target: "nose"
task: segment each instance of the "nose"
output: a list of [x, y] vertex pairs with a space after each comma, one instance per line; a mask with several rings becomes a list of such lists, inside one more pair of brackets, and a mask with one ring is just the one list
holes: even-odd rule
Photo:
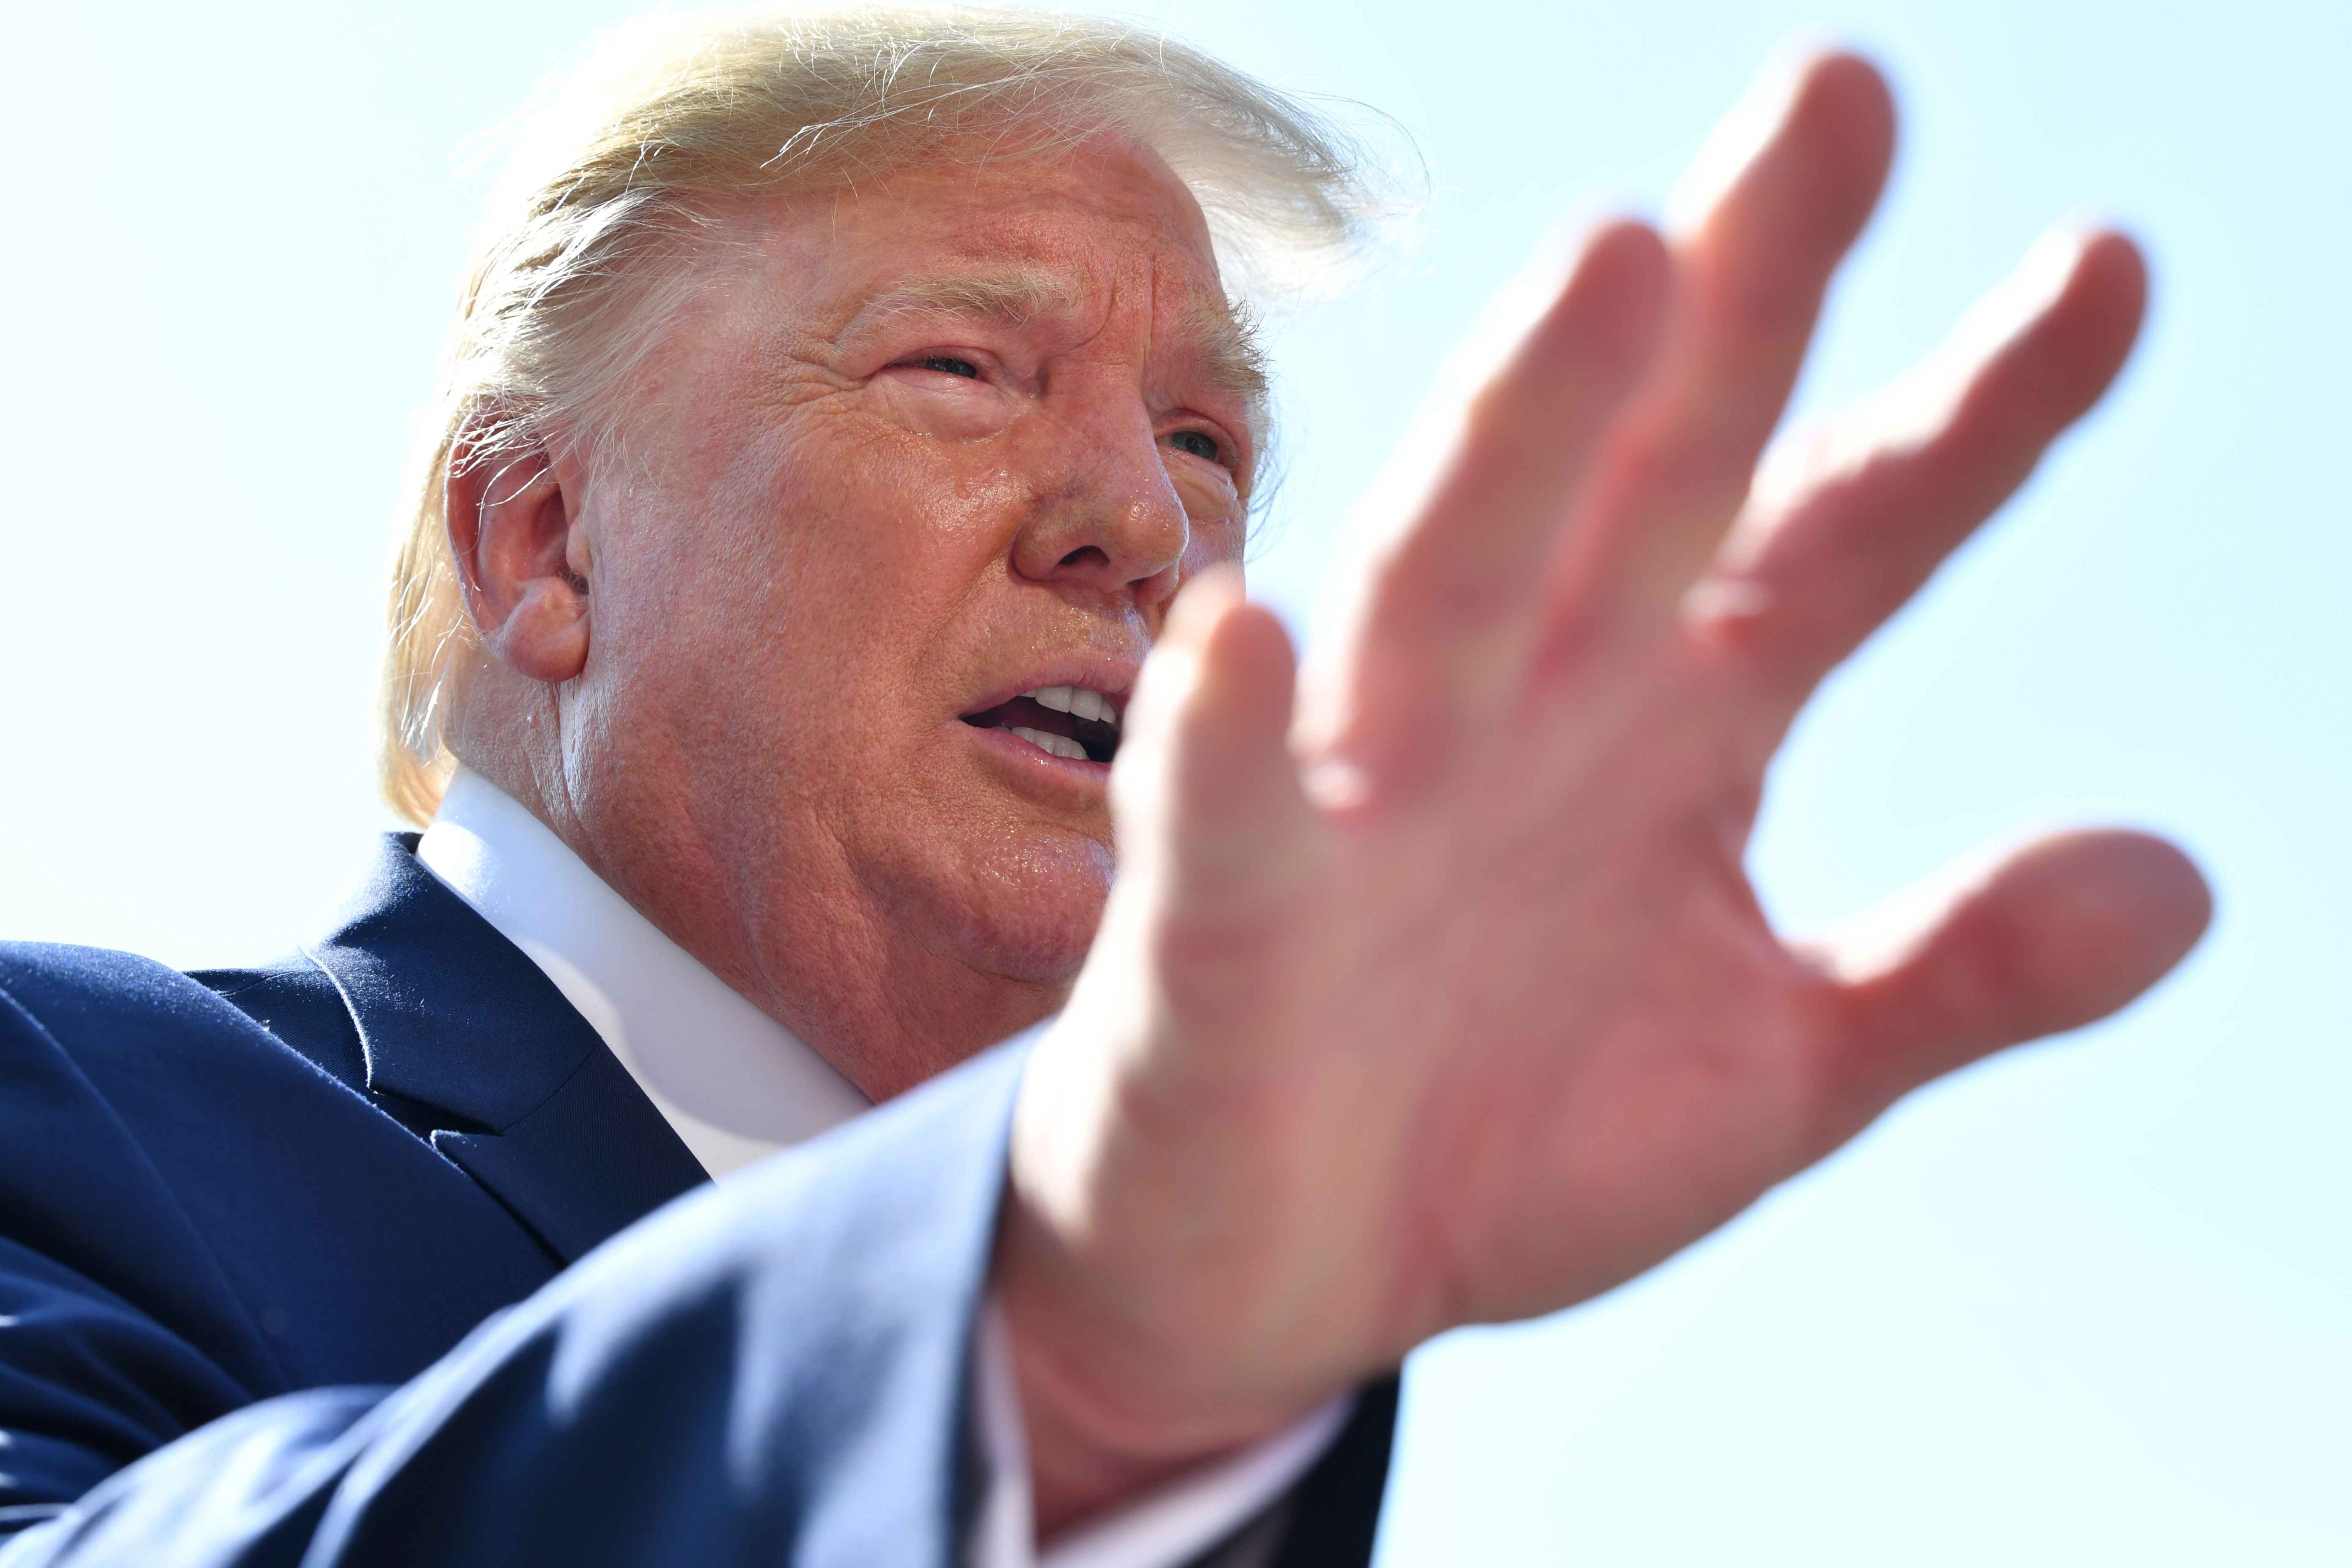
[[1191, 541], [1191, 521], [1166, 466], [1149, 415], [1130, 397], [1094, 406], [1089, 416], [1055, 431], [1064, 479], [1041, 495], [1014, 542], [1012, 563], [1018, 575], [1029, 580], [1102, 603], [1127, 602], [1148, 612], [1164, 605], [1181, 585], [1183, 559]]

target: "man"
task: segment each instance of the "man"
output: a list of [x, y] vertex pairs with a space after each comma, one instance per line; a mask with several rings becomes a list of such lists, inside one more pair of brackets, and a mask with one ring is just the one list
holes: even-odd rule
[[[1748, 106], [1676, 233], [1612, 223], [1507, 301], [1474, 345], [1483, 364], [1378, 496], [1349, 633], [1307, 677], [1234, 581], [1264, 421], [1258, 368], [1225, 279], [1339, 241], [1361, 203], [1334, 142], [1292, 107], [1201, 58], [1103, 23], [878, 11], [644, 28], [539, 115], [470, 279], [394, 601], [392, 794], [423, 818], [330, 933], [282, 965], [186, 978], [120, 955], [14, 949], [5, 958], [0, 1384], [22, 1563], [1011, 1562], [1360, 1562], [1370, 1545], [1398, 1361], [1446, 1327], [1548, 1311], [1611, 1287], [1703, 1234], [1937, 1072], [2122, 1005], [2187, 951], [2206, 918], [2202, 883], [2174, 850], [2130, 834], [2075, 834], [2027, 847], [1842, 944], [1791, 949], [1764, 925], [1739, 866], [1765, 764], [1807, 692], [2011, 491], [2122, 363], [2142, 302], [2137, 254], [2107, 234], [2054, 241], [1918, 378], [1759, 471], [1831, 273], [1876, 198], [1893, 134], [1884, 86], [1853, 58], [1813, 59]], [[757, 1160], [868, 1101], [893, 1101], [788, 1156]]]

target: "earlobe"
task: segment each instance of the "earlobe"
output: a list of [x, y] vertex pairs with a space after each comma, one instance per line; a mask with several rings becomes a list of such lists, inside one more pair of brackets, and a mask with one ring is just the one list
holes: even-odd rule
[[555, 683], [575, 679], [585, 666], [589, 640], [590, 547], [556, 468], [543, 450], [453, 459], [445, 485], [445, 519], [467, 611], [492, 658], [535, 681]]

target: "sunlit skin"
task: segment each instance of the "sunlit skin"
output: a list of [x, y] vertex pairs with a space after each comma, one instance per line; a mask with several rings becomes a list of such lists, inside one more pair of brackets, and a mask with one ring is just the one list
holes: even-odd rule
[[1892, 102], [1869, 66], [1832, 55], [1768, 92], [1694, 216], [1664, 237], [1640, 223], [1604, 224], [1473, 344], [1491, 371], [1433, 409], [1410, 462], [1375, 485], [1360, 531], [1371, 545], [1349, 617], [1299, 680], [1279, 625], [1212, 578], [1181, 603], [1141, 683], [1114, 785], [1122, 873], [1071, 1005], [1032, 1055], [1014, 1127], [1011, 1212], [997, 1273], [1020, 1363], [1041, 1517], [1050, 1531], [1164, 1471], [1269, 1430], [1455, 1324], [1528, 1317], [1594, 1296], [1657, 1264], [1857, 1132], [1900, 1094], [1996, 1049], [2090, 1021], [2128, 1002], [2192, 946], [2209, 913], [2201, 878], [2175, 848], [2134, 832], [2076, 832], [2013, 849], [1835, 941], [1787, 942], [1764, 920], [1743, 865], [1768, 763], [1813, 687], [1906, 600], [2112, 381], [2137, 331], [2146, 282], [2136, 248], [2116, 234], [2062, 236], [1916, 377], [1806, 439], [1768, 452], [1831, 276], [1875, 202], [1892, 151]]
[[1185, 189], [1150, 155], [1108, 139], [1069, 155], [999, 156], [975, 170], [968, 149], [848, 194], [737, 205], [703, 295], [670, 325], [625, 398], [625, 470], [575, 445], [542, 465], [458, 476], [448, 509], [489, 658], [468, 673], [455, 749], [533, 808], [607, 881], [734, 986], [814, 1044], [872, 1097], [884, 1099], [1055, 1010], [1086, 954], [1113, 869], [1105, 763], [1052, 756], [1005, 731], [961, 721], [1032, 689], [1071, 684], [1123, 695], [1187, 578], [1240, 554], [1254, 451], [1255, 386], [1234, 338], [1204, 222]]
[[[1743, 863], [1769, 762], [1809, 694], [2013, 491], [2124, 364], [2144, 309], [2145, 271], [2129, 240], [2096, 231], [2060, 239], [1948, 350], [1812, 440], [1769, 450], [1833, 272], [1875, 204], [1893, 150], [1892, 100], [1867, 63], [1832, 54], [1770, 88], [1675, 232], [1612, 222], [1478, 331], [1485, 374], [1432, 406], [1411, 463], [1375, 485], [1351, 615], [1302, 679], [1280, 626], [1236, 588], [1252, 413], [1198, 210], [1155, 160], [1116, 143], [997, 169], [956, 148], [851, 197], [740, 208], [701, 300], [675, 323], [627, 398], [622, 457], [577, 445], [449, 485], [450, 532], [484, 651], [462, 690], [457, 745], [684, 945], [881, 1096], [1061, 1005], [1023, 1079], [993, 1279], [1011, 1331], [1040, 1530], [1048, 1535], [1171, 1473], [1275, 1430], [1454, 1324], [1542, 1313], [1604, 1291], [1691, 1243], [1938, 1073], [2123, 1006], [2189, 951], [2210, 911], [2202, 879], [2169, 845], [2124, 831], [2066, 834], [2014, 850], [1836, 941], [1787, 942], [1763, 919]], [[963, 719], [1026, 688], [1083, 681], [1122, 691], [1150, 651], [1114, 770], [1118, 883], [1100, 764], [1032, 754]]]

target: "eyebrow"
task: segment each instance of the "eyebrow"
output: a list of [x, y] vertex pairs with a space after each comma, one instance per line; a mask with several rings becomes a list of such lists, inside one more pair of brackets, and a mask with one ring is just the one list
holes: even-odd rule
[[1051, 312], [1073, 310], [1080, 301], [1078, 291], [1066, 281], [1044, 271], [1024, 269], [1001, 273], [938, 275], [904, 279], [866, 303], [861, 313], [885, 317], [912, 313], [943, 312], [971, 316], [1018, 325]]
[[1261, 425], [1269, 384], [1266, 357], [1255, 315], [1245, 305], [1237, 306], [1219, 298], [1196, 297], [1185, 311], [1185, 330], [1201, 359], [1201, 372], [1212, 384], [1242, 401], [1249, 409], [1253, 426]]
[[[903, 279], [866, 303], [859, 314], [883, 318], [905, 314], [940, 313], [961, 315], [1018, 326], [1055, 312], [1074, 312], [1083, 302], [1082, 292], [1066, 279], [1042, 270], [1024, 268], [1000, 272], [940, 274]], [[1254, 432], [1262, 424], [1269, 383], [1265, 356], [1254, 314], [1220, 298], [1196, 296], [1183, 311], [1181, 331], [1203, 380], [1248, 406]]]

